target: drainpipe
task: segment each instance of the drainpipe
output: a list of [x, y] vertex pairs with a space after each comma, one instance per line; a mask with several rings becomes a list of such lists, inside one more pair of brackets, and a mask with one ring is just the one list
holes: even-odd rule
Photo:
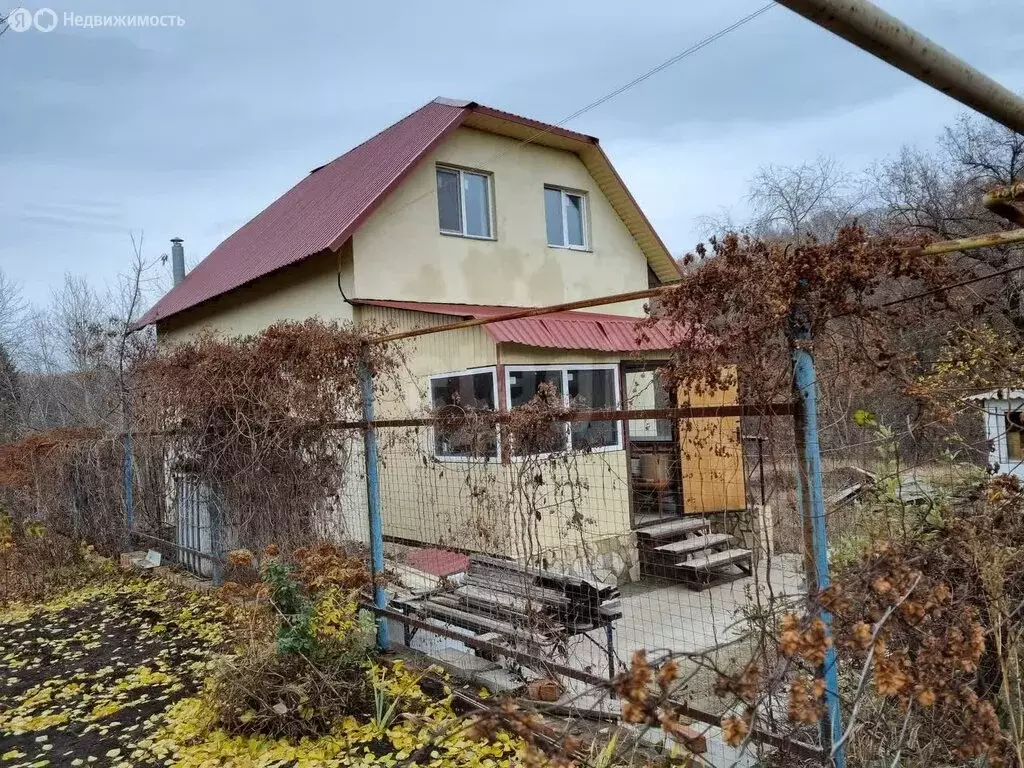
[[184, 280], [185, 274], [185, 267], [183, 241], [180, 237], [171, 238], [172, 247], [171, 251], [172, 261], [172, 265], [173, 285], [176, 286]]
[[1019, 133], [1024, 134], [1024, 100], [931, 40], [866, 0], [777, 0], [784, 6], [943, 93]]

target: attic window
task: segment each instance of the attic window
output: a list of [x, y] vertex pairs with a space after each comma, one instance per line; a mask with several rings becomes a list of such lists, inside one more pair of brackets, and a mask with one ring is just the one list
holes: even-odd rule
[[490, 188], [491, 179], [488, 174], [460, 169], [438, 166], [436, 172], [440, 232], [447, 234], [451, 234], [488, 239], [492, 238], [492, 208]]
[[582, 193], [549, 186], [545, 186], [544, 194], [547, 242], [549, 246], [586, 250], [588, 248], [587, 229], [586, 196]]

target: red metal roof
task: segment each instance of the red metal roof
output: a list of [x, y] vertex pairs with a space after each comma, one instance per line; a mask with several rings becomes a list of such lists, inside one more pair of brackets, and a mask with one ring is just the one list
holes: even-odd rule
[[[530, 317], [498, 322], [482, 326], [495, 342], [512, 343], [535, 347], [613, 352], [657, 351], [670, 349], [680, 342], [683, 329], [677, 324], [662, 319], [648, 325], [646, 319], [610, 314], [574, 311], [569, 311], [534, 317]], [[524, 307], [355, 299], [355, 304], [468, 318], [490, 317], [519, 310]]]
[[326, 249], [340, 246], [424, 155], [430, 151], [464, 119], [467, 108], [433, 101], [328, 164], [316, 169], [223, 242], [139, 320], [138, 325], [143, 326], [168, 317]]
[[[316, 169], [215, 248], [181, 283], [166, 294], [135, 324], [140, 327], [157, 322], [325, 250], [337, 250], [426, 155], [473, 114], [499, 119], [538, 130], [530, 141], [541, 141], [540, 133], [598, 146], [595, 138], [467, 101], [436, 99], [329, 163]], [[661, 251], [673, 270], [678, 268], [659, 239]]]

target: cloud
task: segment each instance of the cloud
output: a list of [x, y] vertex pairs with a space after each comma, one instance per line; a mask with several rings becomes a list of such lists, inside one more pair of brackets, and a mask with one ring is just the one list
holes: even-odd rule
[[[144, 230], [152, 257], [163, 251], [170, 236], [183, 236], [190, 255], [202, 255], [306, 174], [437, 95], [469, 98], [546, 121], [556, 121], [760, 6], [759, 0], [700, 3], [659, 0], [633, 7], [614, 0], [596, 0], [584, 7], [529, 0], [511, 5], [456, 0], [440, 5], [409, 0], [372, 4], [313, 1], [295, 7], [263, 0], [183, 0], [147, 6], [147, 13], [175, 13], [186, 21], [180, 29], [58, 29], [51, 33], [9, 33], [0, 38], [0, 59], [12, 74], [0, 80], [0, 177], [17, 181], [0, 186], [0, 265], [38, 301], [66, 269], [111, 280], [129, 259], [128, 230]], [[691, 245], [693, 216], [741, 202], [746, 180], [764, 162], [795, 162], [825, 151], [853, 166], [909, 141], [930, 140], [940, 122], [957, 111], [948, 102], [780, 6], [571, 124], [572, 128], [598, 136], [674, 251]], [[1024, 87], [1024, 70], [1005, 70], [1006, 62], [1024, 61], [1024, 29], [1006, 22], [1019, 13], [1018, 0], [892, 0], [884, 6], [983, 68], [1001, 71], [1010, 87]], [[56, 7], [57, 13], [140, 14], [133, 0], [89, 0], [88, 6]]]

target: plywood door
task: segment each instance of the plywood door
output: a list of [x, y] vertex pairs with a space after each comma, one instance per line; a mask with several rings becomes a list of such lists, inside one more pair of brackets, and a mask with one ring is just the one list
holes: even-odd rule
[[[739, 417], [702, 417], [680, 420], [679, 427], [684, 513], [697, 514], [742, 509], [746, 506], [745, 479]], [[696, 407], [738, 404], [737, 390], [734, 385], [731, 389], [700, 393], [679, 388], [678, 394], [679, 407]]]

